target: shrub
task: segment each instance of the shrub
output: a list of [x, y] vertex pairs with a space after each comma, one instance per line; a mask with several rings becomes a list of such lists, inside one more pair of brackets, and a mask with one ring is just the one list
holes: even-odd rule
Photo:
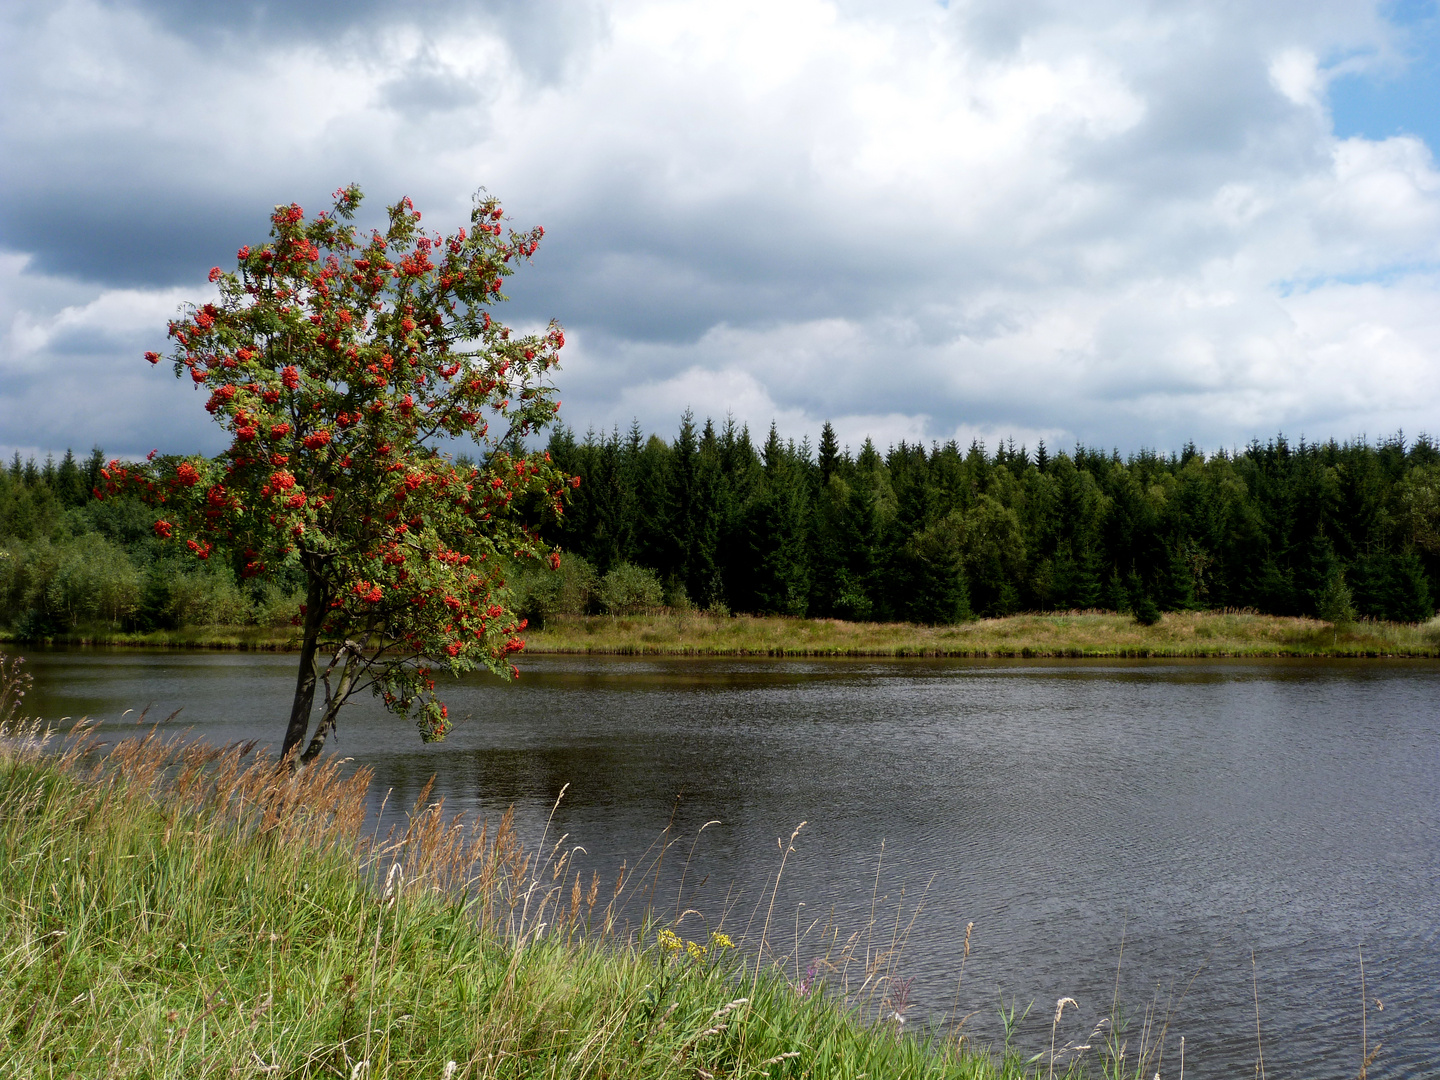
[[1161, 612], [1153, 597], [1147, 592], [1141, 592], [1133, 602], [1135, 622], [1144, 626], [1154, 625], [1161, 620]]
[[299, 617], [301, 604], [303, 598], [298, 590], [286, 591], [274, 583], [267, 582], [255, 590], [253, 601], [253, 617], [256, 624], [264, 627], [281, 628], [293, 625]]
[[675, 575], [671, 575], [666, 581], [663, 591], [662, 599], [665, 606], [673, 610], [682, 612], [691, 610], [695, 607], [689, 596], [683, 580]]
[[661, 607], [663, 602], [663, 590], [657, 575], [651, 570], [626, 562], [619, 562], [601, 580], [598, 591], [599, 602], [606, 613], [614, 615], [643, 613]]
[[552, 570], [542, 561], [530, 561], [516, 565], [508, 576], [513, 609], [528, 620], [542, 622], [551, 615], [582, 615], [589, 611], [596, 592], [597, 578], [594, 568], [588, 561], [578, 555], [562, 554], [558, 569]]
[[1317, 598], [1317, 613], [1320, 619], [1333, 625], [1344, 625], [1353, 622], [1355, 618], [1355, 610], [1352, 593], [1345, 581], [1343, 572], [1337, 568], [1330, 575], [1323, 590]]
[[171, 583], [167, 611], [174, 626], [219, 625], [241, 625], [251, 621], [252, 611], [250, 600], [238, 586], [229, 570], [221, 565], [208, 565], [178, 576]]
[[0, 560], [0, 616], [15, 626], [21, 637], [39, 637], [62, 632], [83, 623], [102, 622], [116, 627], [139, 609], [142, 593], [142, 575], [123, 548], [97, 534], [87, 534], [75, 539], [54, 543], [45, 539], [11, 543]]

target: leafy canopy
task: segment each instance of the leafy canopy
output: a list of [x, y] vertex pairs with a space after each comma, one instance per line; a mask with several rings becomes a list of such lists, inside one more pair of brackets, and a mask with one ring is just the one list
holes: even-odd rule
[[[328, 723], [345, 698], [368, 686], [401, 716], [415, 714], [424, 739], [442, 738], [449, 726], [447, 711], [435, 696], [431, 665], [439, 662], [458, 674], [482, 665], [506, 677], [518, 674], [506, 657], [523, 647], [502, 578], [502, 558], [558, 557], [541, 542], [537, 525], [544, 514], [562, 514], [568, 489], [580, 482], [554, 468], [547, 453], [526, 453], [521, 437], [551, 422], [559, 407], [545, 374], [556, 364], [565, 335], [554, 322], [541, 334], [514, 334], [489, 313], [515, 264], [532, 256], [544, 230], [506, 231], [499, 202], [478, 194], [469, 225], [448, 236], [426, 231], [409, 198], [388, 208], [388, 227], [362, 238], [351, 222], [363, 196], [354, 185], [337, 191], [333, 209], [308, 220], [298, 205], [276, 207], [269, 242], [239, 249], [236, 271], [211, 270], [218, 298], [186, 309], [169, 327], [175, 372], [209, 393], [204, 406], [233, 439], [219, 457], [152, 460], [139, 467], [110, 463], [107, 490], [139, 489], [162, 511], [154, 529], [204, 559], [223, 550], [245, 577], [295, 563], [306, 573], [305, 650], [313, 662], [316, 646], [335, 657], [324, 671]], [[442, 455], [436, 444], [463, 436], [479, 445], [478, 465]]]

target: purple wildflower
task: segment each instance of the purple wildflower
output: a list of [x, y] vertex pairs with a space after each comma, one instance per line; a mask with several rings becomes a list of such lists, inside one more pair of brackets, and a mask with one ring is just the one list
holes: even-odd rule
[[899, 1025], [903, 1025], [906, 1019], [905, 1014], [910, 1006], [910, 993], [914, 978], [906, 979], [892, 978], [887, 996], [888, 1019], [892, 1019]]
[[807, 968], [803, 979], [796, 989], [797, 996], [804, 997], [810, 993], [817, 970], [817, 963], [812, 961]]

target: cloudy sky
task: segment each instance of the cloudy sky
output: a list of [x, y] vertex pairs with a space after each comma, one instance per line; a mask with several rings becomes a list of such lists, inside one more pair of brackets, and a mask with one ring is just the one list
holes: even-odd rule
[[1440, 430], [1440, 11], [1427, 2], [1164, 0], [775, 0], [696, 3], [617, 0], [465, 0], [412, 4], [325, 0], [217, 4], [209, 0], [9, 0], [0, 10], [0, 452], [217, 450], [199, 395], [141, 360], [181, 301], [206, 296], [206, 271], [265, 234], [269, 208], [293, 200], [315, 211], [341, 183], [359, 181], [373, 211], [407, 193], [436, 225], [462, 225], [477, 187], [499, 194], [517, 226], [547, 228], [536, 262], [511, 281], [508, 319], [523, 326], [556, 316], [567, 328], [562, 417], [575, 427], [641, 424], [671, 434], [683, 409], [813, 436], [828, 417], [847, 441], [954, 438], [1161, 448], [1230, 446], [1276, 434], [1325, 438]]

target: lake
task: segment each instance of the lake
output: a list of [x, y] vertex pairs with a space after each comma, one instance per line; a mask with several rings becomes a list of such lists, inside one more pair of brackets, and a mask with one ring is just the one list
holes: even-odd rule
[[[1177, 1072], [1180, 1036], [1191, 1076], [1255, 1076], [1257, 997], [1266, 1073], [1282, 1076], [1355, 1076], [1361, 1048], [1360, 948], [1364, 954], [1370, 1044], [1384, 1043], [1371, 1077], [1437, 1076], [1440, 1027], [1440, 665], [1426, 661], [889, 661], [532, 657], [514, 686], [474, 676], [445, 695], [457, 726], [447, 742], [432, 746], [368, 701], [343, 715], [334, 750], [376, 769], [375, 805], [406, 806], [432, 774], [448, 806], [494, 817], [513, 804], [523, 834], [537, 841], [563, 786], [550, 831], [586, 849], [581, 863], [612, 879], [621, 862], [640, 867], [668, 826], [676, 842], [654, 888], [657, 908], [674, 910], [678, 875], [693, 844], [684, 902], [733, 932], [746, 929], [781, 860], [777, 844], [804, 821], [775, 904], [771, 938], [796, 938], [818, 918], [850, 931], [877, 921], [876, 941], [913, 922], [896, 974], [913, 979], [911, 1021], [970, 1015], [963, 1030], [995, 1041], [1001, 1001], [1035, 1006], [1016, 1036], [1027, 1056], [1047, 1049], [1056, 998], [1073, 996], [1058, 1037], [1081, 1041], [1119, 993], [1135, 1044], [1149, 1003], [1171, 1011], [1164, 1074]], [[279, 744], [295, 676], [293, 655], [37, 649], [26, 654], [37, 685], [26, 705], [44, 717], [99, 715], [110, 738], [143, 706], [214, 743], [252, 737]], [[822, 949], [816, 932], [779, 950], [795, 954], [795, 977]], [[970, 954], [957, 986], [966, 924], [974, 923]]]

